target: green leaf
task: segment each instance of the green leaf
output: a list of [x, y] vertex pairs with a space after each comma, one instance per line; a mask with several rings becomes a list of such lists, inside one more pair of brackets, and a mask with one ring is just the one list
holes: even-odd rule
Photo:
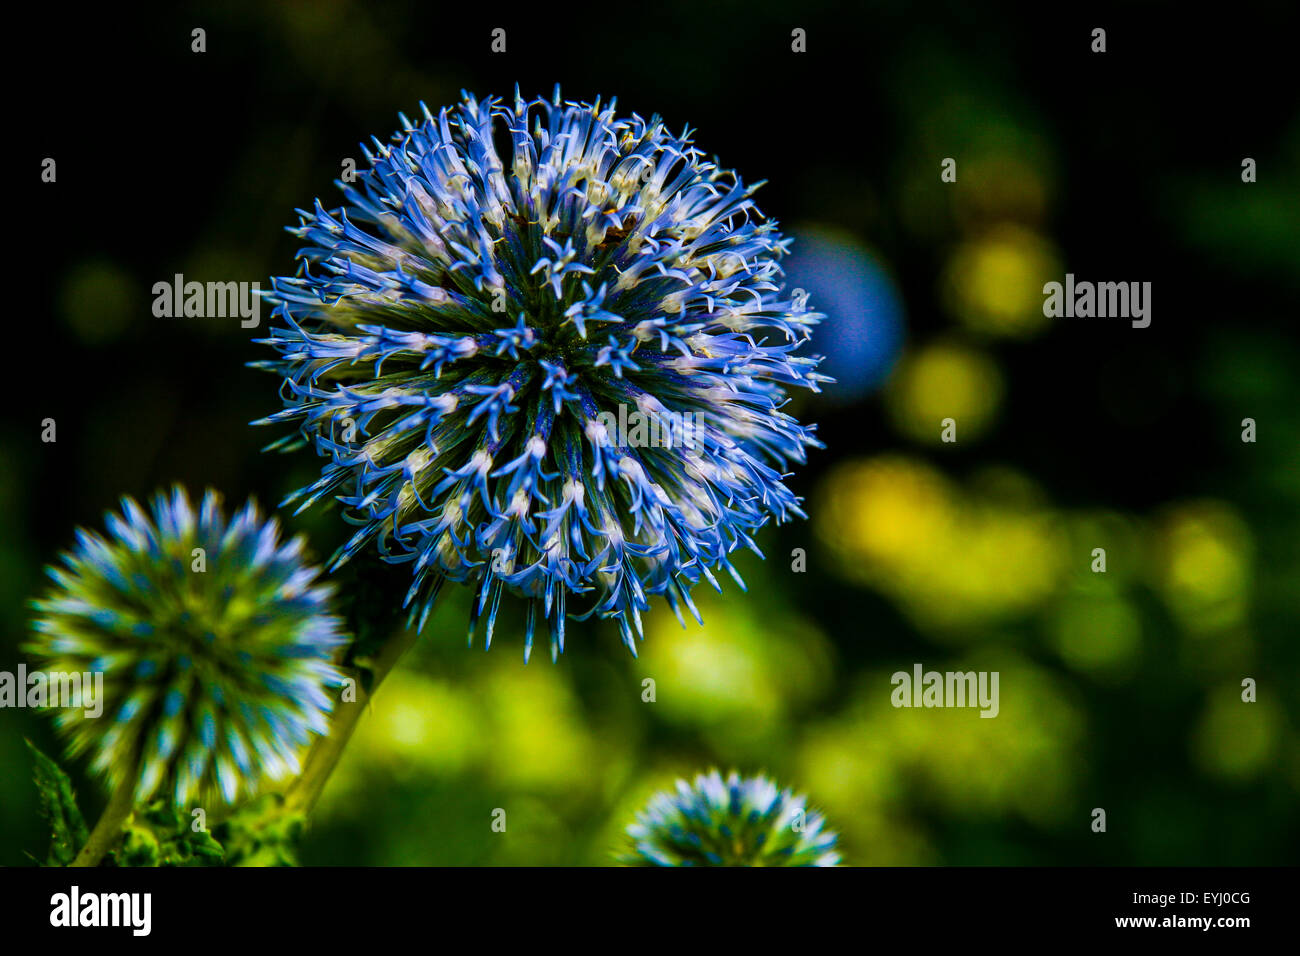
[[195, 830], [190, 814], [164, 800], [156, 800], [146, 807], [137, 809], [124, 827], [122, 842], [111, 855], [111, 862], [118, 867], [183, 867], [222, 866], [225, 861], [225, 852], [221, 844], [205, 829]]
[[247, 804], [218, 826], [217, 830], [226, 849], [226, 864], [232, 866], [298, 866], [296, 847], [305, 825], [305, 815], [300, 812], [289, 812], [284, 809], [283, 795], [271, 793], [259, 798]]
[[34, 781], [38, 791], [41, 813], [51, 832], [51, 842], [45, 866], [66, 866], [72, 862], [88, 838], [88, 831], [83, 817], [76, 803], [76, 797], [69, 778], [59, 765], [33, 745], [29, 739], [25, 741], [34, 758]]

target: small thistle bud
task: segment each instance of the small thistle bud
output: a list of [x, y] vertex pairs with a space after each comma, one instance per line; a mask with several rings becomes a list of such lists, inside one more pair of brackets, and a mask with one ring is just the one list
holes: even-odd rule
[[120, 514], [107, 514], [108, 538], [79, 529], [76, 547], [48, 570], [56, 586], [34, 603], [37, 638], [26, 646], [48, 672], [102, 676], [102, 709], [96, 718], [81, 708], [61, 707], [55, 724], [68, 739], [70, 754], [90, 753], [92, 770], [105, 775], [115, 791], [133, 781], [134, 801], [141, 805], [158, 793], [184, 805], [199, 797], [234, 801], [264, 779], [277, 779], [298, 769], [298, 752], [314, 733], [325, 733], [332, 700], [326, 688], [342, 680], [331, 659], [344, 640], [339, 619], [329, 612], [330, 587], [314, 583], [320, 571], [304, 562], [302, 537], [280, 544], [277, 521], [264, 521], [252, 501], [227, 522], [215, 492], [208, 492], [196, 512], [183, 489], [156, 496], [150, 516], [133, 498], [122, 498]]
[[639, 866], [837, 866], [840, 858], [835, 849], [837, 834], [825, 828], [822, 814], [807, 809], [805, 799], [782, 789], [762, 775], [745, 779], [733, 771], [725, 781], [716, 770], [697, 776], [692, 784], [679, 779], [675, 792], [658, 792], [626, 831], [633, 850], [620, 858], [623, 864]]
[[311, 446], [328, 461], [319, 480], [289, 497], [304, 507], [333, 496], [359, 528], [336, 560], [373, 548], [389, 562], [410, 562], [414, 580], [406, 601], [422, 625], [443, 582], [472, 583], [477, 592], [470, 627], [485, 613], [488, 645], [503, 591], [526, 599], [525, 660], [539, 619], [547, 622], [553, 658], [563, 650], [565, 618], [613, 617], [632, 653], [651, 595], [697, 616], [689, 591], [721, 566], [738, 580], [728, 556], [740, 546], [758, 551], [753, 535], [765, 522], [803, 516], [799, 499], [784, 483], [791, 462], [802, 464], [816, 434], [784, 411], [787, 388], [819, 389], [818, 358], [796, 354], [820, 316], [786, 293], [779, 262], [790, 244], [758, 210], [740, 176], [707, 160], [686, 133], [673, 136], [658, 117], [618, 116], [614, 104], [562, 102], [558, 90], [551, 101], [474, 99], [405, 124], [389, 145], [376, 141], [355, 184], [340, 183], [347, 205], [329, 212], [318, 202], [291, 231], [304, 241], [297, 276], [274, 278], [270, 300], [281, 323], [266, 340], [280, 355], [257, 365], [280, 375], [285, 408], [260, 423], [292, 422], [299, 430], [272, 447]]

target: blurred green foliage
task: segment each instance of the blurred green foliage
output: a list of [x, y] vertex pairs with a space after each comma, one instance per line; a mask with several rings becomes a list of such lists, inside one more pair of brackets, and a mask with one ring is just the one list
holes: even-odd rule
[[45, 860], [45, 866], [66, 866], [72, 862], [88, 838], [88, 829], [78, 806], [70, 779], [57, 763], [28, 742], [28, 750], [34, 765], [33, 779], [40, 804], [41, 815], [50, 834], [50, 848]]
[[[271, 503], [312, 474], [314, 460], [257, 453], [269, 438], [244, 424], [275, 406], [274, 382], [241, 366], [260, 352], [234, 323], [161, 323], [148, 314], [149, 285], [176, 272], [262, 280], [290, 265], [295, 242], [279, 230], [316, 195], [329, 199], [340, 160], [423, 98], [436, 108], [464, 85], [480, 93], [545, 92], [559, 79], [573, 98], [617, 93], [630, 108], [699, 127], [699, 143], [766, 186], [764, 206], [780, 219], [855, 237], [895, 271], [908, 312], [907, 345], [883, 391], [848, 409], [804, 399], [798, 414], [822, 422], [827, 447], [797, 479], [811, 519], [760, 536], [769, 561], [739, 560], [749, 591], [701, 596], [702, 628], [654, 608], [639, 659], [628, 658], [604, 623], [574, 624], [561, 662], [522, 664], [518, 620], [505, 608], [492, 652], [464, 649], [467, 594], [451, 590], [421, 640], [381, 688], [301, 841], [303, 864], [608, 864], [632, 815], [654, 791], [710, 766], [768, 773], [827, 811], [848, 864], [1233, 864], [1294, 862], [1300, 842], [1300, 650], [1300, 358], [1294, 326], [1300, 240], [1300, 119], [1272, 106], [1216, 99], [1215, 82], [1269, 88], [1249, 71], [1276, 58], [1228, 32], [1220, 73], [1187, 75], [1178, 105], [1153, 106], [1167, 79], [1120, 43], [1103, 70], [1087, 59], [1081, 23], [891, 3], [849, 14], [815, 3], [800, 11], [812, 37], [807, 63], [753, 65], [756, 44], [782, 49], [790, 28], [777, 6], [666, 4], [632, 37], [575, 26], [510, 27], [514, 60], [490, 60], [487, 19], [448, 25], [415, 3], [384, 8], [334, 1], [159, 12], [130, 37], [146, 66], [119, 84], [160, 103], [179, 82], [187, 108], [155, 111], [177, 143], [195, 115], [219, 135], [133, 191], [168, 238], [129, 243], [101, 226], [62, 246], [34, 306], [67, 369], [62, 390], [27, 393], [0, 427], [0, 668], [13, 669], [42, 566], [122, 493], [143, 494], [176, 479]], [[1153, 328], [1083, 326], [1041, 315], [1041, 283], [1066, 271], [1156, 282]], [[918, 662], [933, 670], [1000, 670], [1001, 712], [893, 709], [889, 674]], [[44, 854], [47, 834], [27, 771], [0, 774], [0, 865]], [[258, 807], [226, 828], [246, 863], [290, 863], [298, 820], [268, 834]], [[24, 735], [57, 752], [49, 723], [30, 711], [0, 712], [0, 767], [29, 767]], [[329, 511], [293, 518], [323, 556], [343, 538], [341, 522]], [[200, 63], [185, 51], [191, 21], [207, 26], [211, 53]], [[660, 72], [633, 67], [656, 44], [676, 65]], [[104, 795], [84, 777], [76, 781], [87, 816]], [[1259, 158], [1259, 183], [1240, 183], [1240, 155]], [[39, 422], [58, 419], [58, 444], [39, 444]], [[958, 156], [958, 182], [941, 184], [939, 161]], [[939, 441], [942, 417], [960, 423], [955, 446]], [[145, 122], [117, 116], [124, 137], [143, 133]], [[1089, 830], [1095, 807], [1107, 810], [1108, 833]], [[113, 193], [103, 214], [137, 213]], [[1246, 417], [1258, 424], [1256, 443], [1240, 441]], [[1257, 702], [1242, 703], [1244, 679], [1257, 681]], [[1166, 27], [1137, 23], [1148, 45]]]

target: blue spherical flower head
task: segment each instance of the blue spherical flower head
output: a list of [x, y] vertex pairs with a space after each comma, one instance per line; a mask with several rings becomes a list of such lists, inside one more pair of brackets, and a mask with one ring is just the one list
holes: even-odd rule
[[734, 772], [724, 780], [716, 770], [697, 776], [692, 784], [679, 779], [675, 791], [656, 794], [627, 831], [633, 850], [620, 859], [629, 866], [836, 866], [840, 858], [835, 849], [837, 835], [826, 828], [821, 814], [807, 809], [805, 799], [782, 789], [762, 775], [746, 779]]
[[137, 805], [163, 793], [182, 806], [197, 798], [234, 801], [265, 779], [277, 779], [298, 770], [298, 754], [314, 733], [325, 733], [332, 700], [326, 689], [342, 682], [331, 659], [344, 641], [340, 620], [329, 612], [330, 587], [316, 582], [320, 571], [305, 562], [301, 537], [282, 544], [276, 521], [264, 521], [252, 502], [227, 521], [211, 491], [196, 509], [182, 489], [156, 496], [149, 514], [131, 497], [121, 500], [121, 514], [107, 514], [109, 537], [78, 529], [76, 547], [48, 572], [56, 584], [44, 598], [35, 602], [37, 638], [26, 647], [48, 673], [102, 675], [102, 698], [92, 707], [61, 706], [55, 719], [73, 754], [90, 753], [92, 769], [106, 776], [114, 790], [132, 781]]
[[414, 579], [407, 601], [421, 628], [440, 586], [449, 579], [478, 587], [469, 631], [486, 611], [488, 645], [503, 590], [527, 598], [525, 660], [539, 616], [548, 622], [552, 657], [563, 650], [565, 615], [615, 617], [632, 653], [651, 594], [696, 613], [689, 590], [721, 565], [736, 577], [728, 557], [768, 520], [804, 515], [784, 472], [817, 443], [813, 431], [782, 411], [788, 387], [818, 389], [817, 359], [795, 354], [820, 316], [783, 288], [780, 261], [788, 242], [759, 213], [739, 176], [706, 160], [687, 135], [672, 136], [658, 118], [619, 117], [613, 107], [560, 101], [473, 99], [412, 124], [365, 154], [371, 166], [342, 188], [345, 207], [301, 212], [299, 275], [273, 280], [275, 360], [257, 363], [281, 376], [285, 408], [263, 422], [293, 422], [300, 431], [272, 447], [311, 445], [327, 460], [320, 480], [289, 497], [305, 506], [334, 495], [360, 528], [338, 555], [339, 562], [369, 547], [391, 562], [411, 561]]

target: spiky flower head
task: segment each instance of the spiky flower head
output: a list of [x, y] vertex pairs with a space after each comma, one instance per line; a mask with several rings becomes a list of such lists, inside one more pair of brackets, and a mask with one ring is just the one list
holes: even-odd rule
[[121, 513], [107, 513], [108, 537], [79, 528], [76, 546], [48, 571], [56, 586], [34, 603], [37, 638], [26, 646], [48, 673], [102, 675], [102, 699], [94, 708], [60, 707], [55, 720], [73, 755], [89, 752], [93, 769], [106, 776], [114, 790], [133, 780], [137, 805], [159, 794], [185, 805], [196, 797], [220, 797], [230, 803], [264, 779], [276, 779], [298, 769], [298, 754], [313, 733], [325, 732], [332, 701], [326, 688], [342, 681], [331, 659], [344, 640], [339, 621], [330, 611], [331, 588], [316, 582], [320, 570], [305, 563], [302, 537], [282, 543], [276, 520], [265, 521], [252, 501], [227, 521], [216, 493], [209, 490], [196, 510], [182, 488], [155, 496], [150, 514], [129, 496], [121, 500]]
[[697, 776], [692, 784], [678, 779], [675, 792], [661, 792], [655, 795], [627, 831], [633, 850], [620, 859], [630, 866], [837, 866], [840, 858], [835, 849], [837, 834], [825, 828], [822, 814], [808, 809], [804, 798], [782, 789], [764, 776], [742, 777], [734, 771], [725, 779], [715, 770]]
[[789, 244], [759, 212], [739, 176], [706, 160], [689, 135], [671, 135], [658, 118], [622, 117], [609, 105], [562, 102], [557, 88], [553, 101], [464, 100], [412, 124], [365, 153], [370, 167], [342, 187], [345, 208], [300, 210], [298, 276], [272, 279], [275, 313], [283, 322], [267, 340], [280, 357], [257, 364], [282, 376], [283, 410], [263, 420], [300, 426], [280, 447], [311, 443], [327, 461], [320, 480], [289, 497], [305, 506], [334, 495], [359, 527], [337, 560], [374, 547], [388, 562], [412, 561], [414, 579], [407, 601], [422, 624], [442, 583], [449, 580], [478, 586], [469, 629], [486, 609], [488, 642], [503, 590], [527, 598], [525, 660], [538, 616], [548, 621], [553, 659], [563, 648], [565, 615], [615, 617], [633, 654], [650, 594], [696, 613], [688, 592], [721, 565], [736, 577], [728, 556], [768, 520], [802, 516], [800, 501], [783, 482], [789, 462], [803, 462], [814, 433], [782, 410], [787, 385], [818, 389], [817, 359], [794, 354], [821, 315], [808, 311], [798, 290], [784, 291], [779, 260]]

